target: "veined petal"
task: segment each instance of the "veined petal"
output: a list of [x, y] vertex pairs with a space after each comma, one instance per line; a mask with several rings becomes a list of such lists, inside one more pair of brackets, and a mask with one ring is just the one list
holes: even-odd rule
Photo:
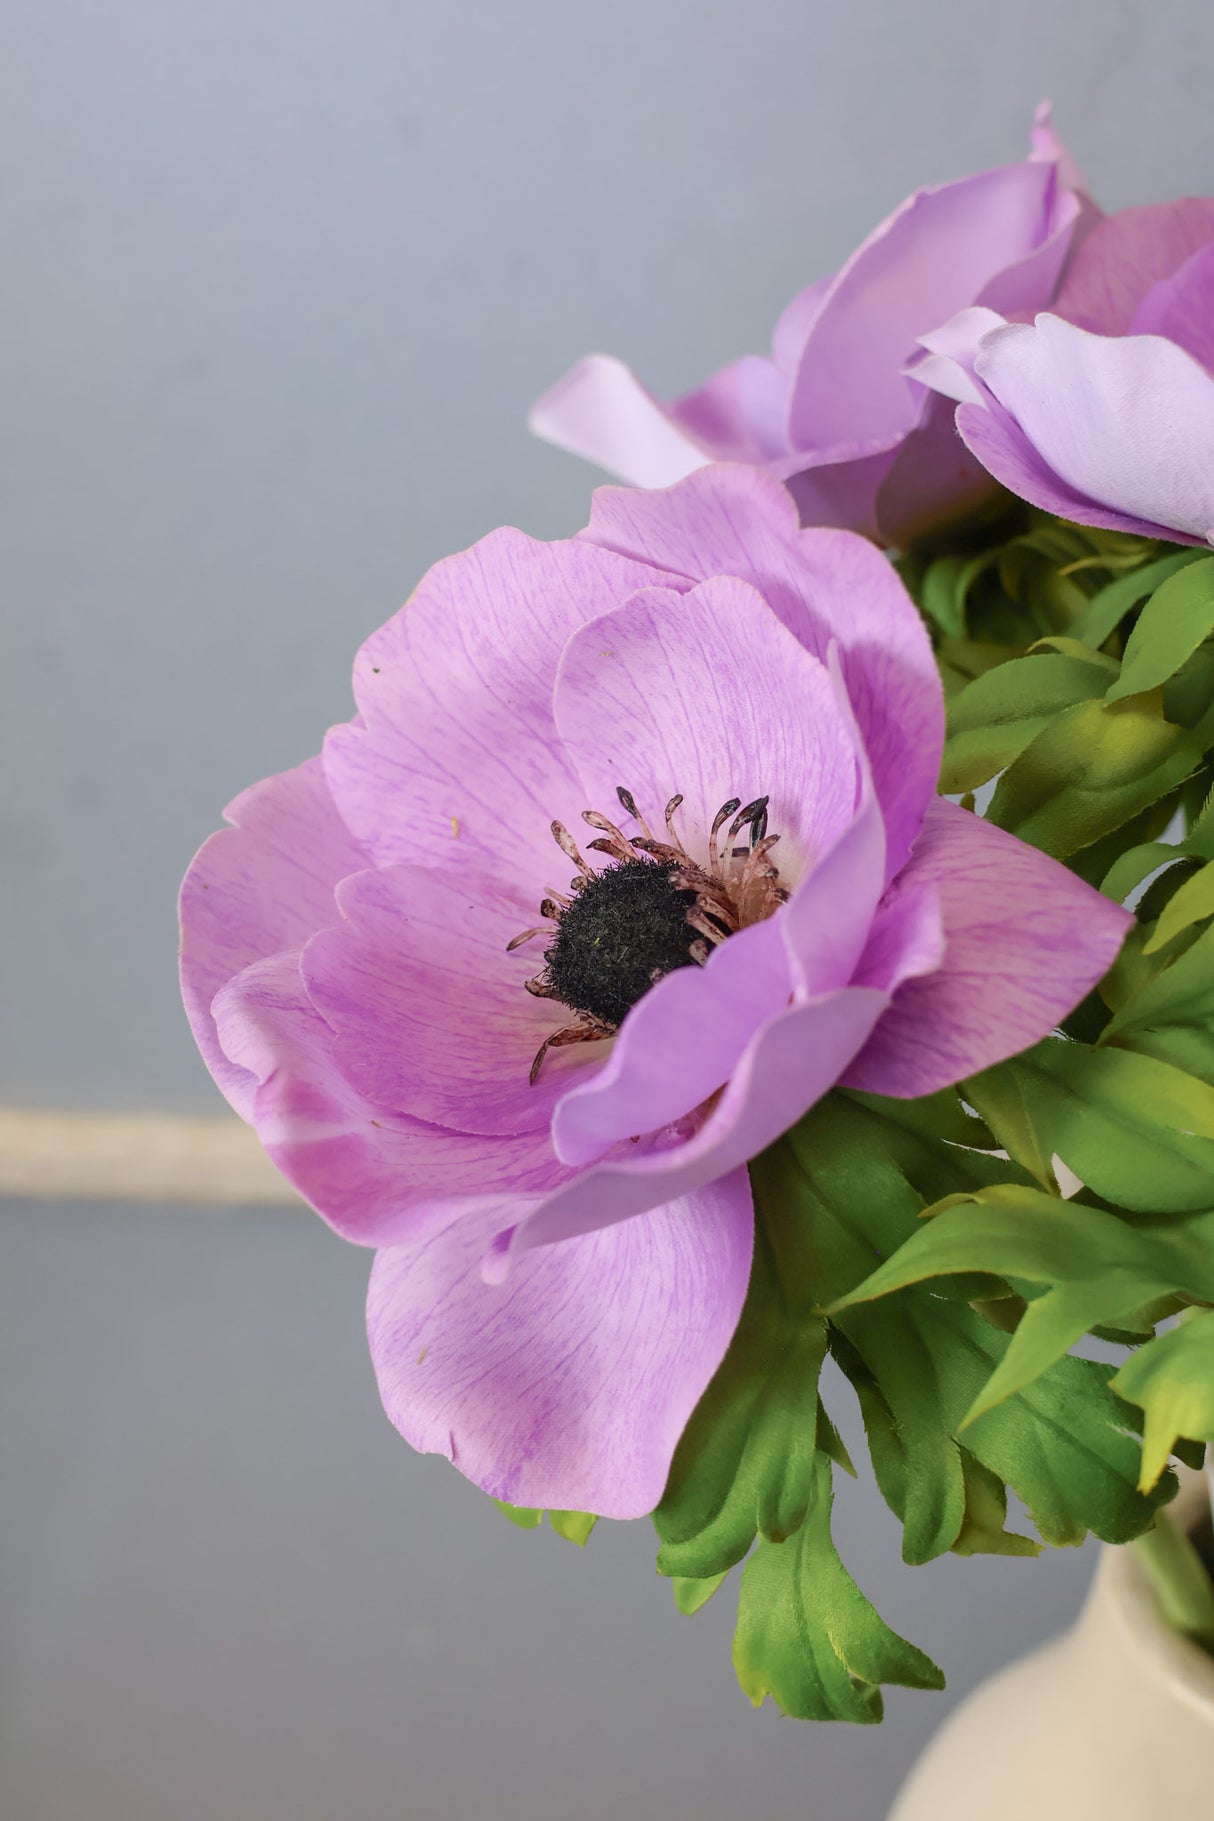
[[324, 752], [325, 775], [342, 816], [375, 864], [416, 863], [450, 868], [469, 856], [509, 879], [551, 866], [550, 820], [574, 818], [582, 806], [552, 721], [551, 683], [563, 645], [576, 628], [657, 579], [647, 567], [572, 539], [545, 545], [507, 528], [432, 568], [405, 607], [365, 643], [355, 664], [355, 690], [363, 720], [331, 731]]
[[513, 1207], [518, 1218], [540, 1195], [569, 1177], [552, 1153], [545, 1133], [487, 1140], [439, 1129], [369, 1101], [352, 1087], [333, 1055], [333, 1034], [306, 995], [296, 953], [254, 963], [225, 986], [214, 1002], [216, 1022], [225, 1053], [253, 1084], [248, 1114], [270, 1159], [303, 1196], [341, 1235], [360, 1244], [391, 1245], [426, 1228], [451, 1198], [490, 1197], [500, 1225]]
[[1108, 337], [1129, 334], [1138, 308], [1150, 289], [1173, 275], [1191, 257], [1214, 240], [1214, 198], [1184, 198], [1174, 202], [1119, 211], [1101, 220], [1077, 249], [1052, 308], [1055, 314], [1078, 326]]
[[364, 867], [367, 858], [339, 816], [326, 785], [319, 757], [264, 781], [237, 796], [224, 813], [234, 826], [211, 835], [192, 862], [180, 892], [181, 985], [188, 1018], [205, 1062], [226, 1097], [242, 1117], [250, 1119], [256, 1079], [222, 1051], [210, 1007], [219, 990], [250, 963], [302, 945], [314, 930], [335, 919], [334, 890], [341, 878]]
[[[1131, 334], [1162, 336], [1192, 356], [1208, 374], [1214, 375], [1214, 240], [1213, 236], [1211, 241], [1185, 262], [1175, 273], [1152, 288], [1145, 296], [1135, 315]], [[1214, 233], [1214, 214], [1212, 210], [1212, 237]]]
[[943, 697], [929, 639], [918, 613], [887, 559], [864, 539], [844, 531], [800, 528], [794, 504], [783, 487], [757, 469], [722, 464], [704, 470], [662, 493], [599, 488], [584, 539], [664, 570], [686, 584], [725, 574], [750, 581], [802, 645], [824, 663], [832, 641], [839, 645], [848, 694], [868, 753], [887, 828], [889, 877], [902, 865], [938, 778], [944, 728]]
[[959, 806], [937, 798], [905, 873], [905, 887], [933, 886], [938, 896], [945, 940], [944, 957], [936, 970], [905, 980], [863, 1050], [842, 1074], [843, 1085], [911, 1099], [936, 1091], [1003, 1060], [1045, 1037], [1086, 995], [1112, 964], [1133, 918], [1059, 863]]
[[479, 1268], [494, 1227], [490, 1210], [452, 1208], [449, 1224], [377, 1255], [368, 1296], [368, 1336], [388, 1417], [415, 1449], [443, 1454], [480, 1488], [511, 1503], [633, 1518], [652, 1510], [662, 1494], [677, 1440], [731, 1340], [745, 1298], [753, 1240], [753, 1213], [747, 1171], [738, 1169], [693, 1194], [603, 1231], [527, 1253], [503, 1284], [487, 1284]]

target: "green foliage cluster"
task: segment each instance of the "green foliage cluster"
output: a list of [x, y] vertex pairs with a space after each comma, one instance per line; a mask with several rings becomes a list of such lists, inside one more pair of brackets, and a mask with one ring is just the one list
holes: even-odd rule
[[[933, 633], [950, 712], [940, 789], [972, 804], [982, 790], [989, 819], [1058, 858], [1115, 899], [1135, 901], [1136, 923], [1113, 970], [1056, 1036], [949, 1092], [910, 1103], [836, 1091], [752, 1166], [758, 1233], [749, 1297], [734, 1341], [683, 1435], [656, 1519], [659, 1564], [683, 1612], [695, 1612], [741, 1564], [733, 1661], [744, 1692], [802, 1718], [880, 1720], [883, 1684], [940, 1687], [940, 1669], [882, 1620], [848, 1573], [830, 1532], [834, 1472], [854, 1470], [821, 1396], [821, 1368], [833, 1358], [858, 1399], [875, 1480], [902, 1528], [904, 1560], [923, 1563], [945, 1552], [1023, 1554], [1096, 1536], [1119, 1543], [1146, 1533], [1176, 1488], [1168, 1457], [1196, 1460], [1214, 1433], [1214, 810], [1208, 805], [1214, 744], [1214, 556], [1033, 517], [995, 548], [908, 556], [899, 565]], [[1006, 1528], [1009, 1490], [1028, 1512], [1036, 1537]], [[1090, 1335], [1119, 1349], [1119, 1364], [1075, 1353]]]

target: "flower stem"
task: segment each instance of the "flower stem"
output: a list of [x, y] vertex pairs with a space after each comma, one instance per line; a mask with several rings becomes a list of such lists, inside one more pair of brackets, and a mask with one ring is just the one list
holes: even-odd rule
[[1214, 1587], [1204, 1562], [1193, 1542], [1176, 1524], [1166, 1510], [1159, 1510], [1152, 1529], [1135, 1539], [1133, 1546], [1146, 1570], [1165, 1620], [1169, 1625], [1214, 1654]]

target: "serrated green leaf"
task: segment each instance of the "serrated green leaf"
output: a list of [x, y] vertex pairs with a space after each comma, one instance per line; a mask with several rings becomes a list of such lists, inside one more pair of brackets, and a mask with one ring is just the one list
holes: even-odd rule
[[1119, 854], [1102, 879], [1099, 888], [1103, 895], [1118, 903], [1122, 902], [1159, 868], [1179, 861], [1184, 857], [1180, 847], [1164, 841], [1152, 841], [1131, 847]]
[[1184, 1212], [1214, 1206], [1214, 1087], [1152, 1055], [1133, 1050], [1050, 1039], [985, 1073], [987, 1077], [1007, 1072], [1035, 1130], [1040, 1153], [1060, 1156], [1070, 1169], [1107, 1201], [1135, 1211]]
[[1214, 556], [1181, 568], [1162, 583], [1148, 600], [1126, 644], [1120, 677], [1110, 686], [1105, 699], [1111, 703], [1158, 687], [1178, 672], [1203, 641], [1214, 631]]
[[1006, 1529], [1007, 1502], [1006, 1489], [1002, 1481], [979, 1462], [966, 1448], [961, 1450], [966, 1489], [966, 1511], [961, 1530], [952, 1547], [954, 1553], [964, 1556], [987, 1554], [1010, 1556], [1037, 1556], [1044, 1546], [1035, 1539]]
[[1066, 858], [1108, 835], [1181, 784], [1197, 769], [1207, 744], [1208, 728], [1182, 729], [1164, 719], [1159, 691], [1114, 702], [1085, 701], [1056, 714], [1002, 774], [987, 812], [988, 819], [1057, 858]]
[[1085, 657], [1045, 652], [1012, 660], [976, 678], [948, 702], [948, 729], [939, 784], [941, 792], [953, 793], [976, 788], [1008, 767], [1059, 712], [1080, 702], [1102, 698], [1118, 668], [1114, 662], [1090, 651]]
[[1180, 1437], [1207, 1442], [1214, 1442], [1214, 1311], [1200, 1309], [1142, 1347], [1122, 1366], [1113, 1382], [1118, 1394], [1144, 1409], [1145, 1421], [1140, 1486], [1146, 1491], [1155, 1485]]
[[780, 1544], [761, 1541], [743, 1571], [733, 1660], [741, 1687], [756, 1707], [770, 1695], [786, 1713], [802, 1718], [872, 1723], [882, 1718], [882, 1684], [922, 1688], [943, 1688], [945, 1679], [935, 1663], [886, 1625], [852, 1579], [837, 1554], [830, 1531], [831, 1469], [820, 1455], [814, 1471], [813, 1495], [806, 1519], [792, 1539]]
[[1094, 596], [1070, 629], [1072, 635], [1095, 648], [1102, 646], [1126, 615], [1180, 570], [1201, 559], [1204, 553], [1198, 549], [1169, 553], [1115, 580]]

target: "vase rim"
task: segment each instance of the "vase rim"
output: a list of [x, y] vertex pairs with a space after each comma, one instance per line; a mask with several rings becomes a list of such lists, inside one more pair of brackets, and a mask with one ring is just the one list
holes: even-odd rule
[[[1165, 1620], [1138, 1553], [1131, 1546], [1105, 1548], [1097, 1578], [1103, 1595], [1144, 1666], [1175, 1695], [1214, 1726], [1214, 1658], [1206, 1650], [1171, 1627]], [[1210, 1510], [1210, 1484], [1203, 1472], [1180, 1469], [1181, 1490], [1167, 1512], [1187, 1534]]]

